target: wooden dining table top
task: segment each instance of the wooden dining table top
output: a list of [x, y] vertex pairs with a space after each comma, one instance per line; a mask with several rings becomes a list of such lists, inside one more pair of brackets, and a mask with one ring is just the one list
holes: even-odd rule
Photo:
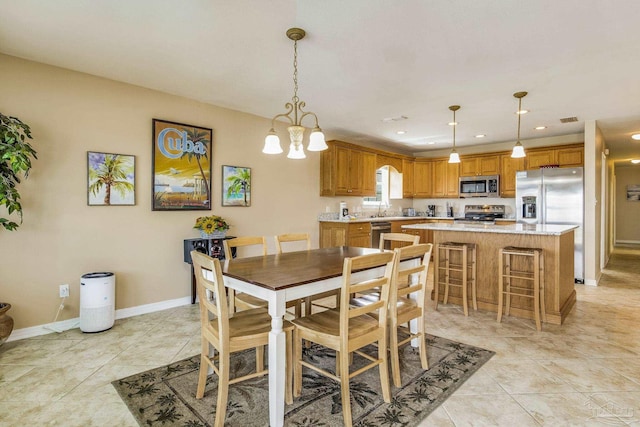
[[317, 281], [341, 276], [343, 272], [344, 259], [379, 252], [379, 249], [343, 246], [339, 247], [326, 248], [250, 257], [226, 260], [223, 265], [223, 275], [254, 284], [275, 291]]

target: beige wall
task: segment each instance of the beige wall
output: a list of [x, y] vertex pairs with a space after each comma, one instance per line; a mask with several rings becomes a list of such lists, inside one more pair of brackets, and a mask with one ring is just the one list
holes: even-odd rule
[[[12, 303], [11, 313], [17, 329], [53, 322], [59, 304], [58, 285], [65, 283], [71, 284], [71, 295], [58, 320], [78, 318], [80, 275], [95, 271], [114, 271], [117, 276], [117, 308], [122, 309], [190, 296], [189, 268], [182, 260], [182, 240], [199, 236], [192, 228], [194, 220], [204, 211], [176, 212], [151, 212], [151, 141], [152, 119], [156, 118], [213, 128], [213, 212], [227, 218], [233, 225], [230, 232], [235, 235], [271, 235], [291, 231], [312, 233], [314, 247], [318, 244], [317, 215], [328, 205], [337, 210], [339, 200], [319, 198], [319, 153], [309, 153], [304, 161], [288, 160], [285, 155], [268, 156], [261, 153], [264, 137], [270, 126], [270, 120], [80, 73], [0, 55], [0, 112], [20, 118], [32, 127], [38, 157], [31, 174], [19, 187], [23, 196], [24, 224], [15, 232], [0, 231], [0, 300]], [[88, 207], [86, 199], [87, 150], [136, 155], [136, 207]], [[221, 207], [221, 168], [222, 164], [252, 167], [252, 207]], [[287, 132], [282, 126], [279, 130], [281, 137]], [[269, 238], [270, 252], [275, 250]]]
[[629, 166], [620, 166], [616, 167], [616, 187], [615, 200], [616, 206], [615, 211], [616, 225], [615, 234], [617, 243], [640, 243], [640, 228], [639, 224], [640, 212], [640, 201], [628, 201], [626, 191], [627, 185], [640, 185], [640, 165], [631, 165]]

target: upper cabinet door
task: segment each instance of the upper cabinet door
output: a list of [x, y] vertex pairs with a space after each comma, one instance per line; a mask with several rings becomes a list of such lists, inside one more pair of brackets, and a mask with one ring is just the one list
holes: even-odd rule
[[421, 161], [419, 162], [415, 162], [414, 167], [414, 171], [415, 175], [414, 180], [414, 197], [421, 198], [428, 198], [432, 196], [433, 190], [433, 162], [429, 161]]
[[[403, 198], [413, 198], [415, 193], [414, 186], [414, 160], [408, 160], [402, 159], [402, 169], [403, 191]], [[431, 177], [428, 178], [431, 179]]]

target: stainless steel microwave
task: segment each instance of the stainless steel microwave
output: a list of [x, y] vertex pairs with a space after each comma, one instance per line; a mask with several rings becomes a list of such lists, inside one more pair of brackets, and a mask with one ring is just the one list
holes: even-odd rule
[[482, 197], [499, 197], [499, 175], [492, 175], [490, 176], [484, 176], [462, 177], [459, 178], [459, 198]]

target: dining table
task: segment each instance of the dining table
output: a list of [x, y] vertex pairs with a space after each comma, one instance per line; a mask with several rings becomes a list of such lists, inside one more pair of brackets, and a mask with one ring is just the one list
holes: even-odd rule
[[[273, 427], [283, 426], [285, 405], [286, 351], [286, 339], [283, 329], [283, 318], [285, 314], [287, 301], [295, 300], [341, 287], [344, 259], [379, 252], [379, 249], [343, 246], [285, 253], [224, 260], [223, 275], [225, 286], [268, 301], [268, 311], [271, 317], [271, 328], [268, 348], [269, 390], [269, 425]], [[352, 276], [354, 280], [363, 280], [380, 275], [382, 267], [357, 272]]]

